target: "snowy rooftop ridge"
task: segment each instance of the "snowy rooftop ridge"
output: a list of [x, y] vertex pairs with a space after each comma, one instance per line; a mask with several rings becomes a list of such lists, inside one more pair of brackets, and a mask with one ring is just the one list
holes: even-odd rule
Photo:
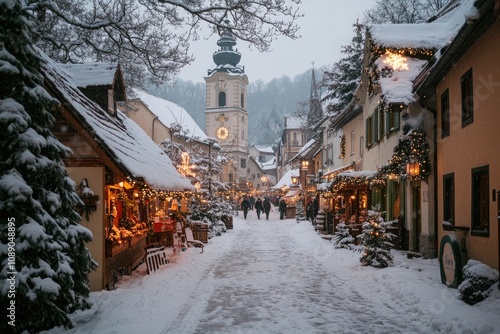
[[173, 165], [169, 158], [147, 135], [137, 124], [124, 115], [121, 111], [117, 110], [117, 116], [115, 117], [106, 112], [95, 103], [88, 99], [77, 87], [70, 77], [49, 58], [40, 52], [46, 62], [42, 67], [42, 72], [47, 80], [47, 84], [57, 92], [57, 97], [63, 104], [67, 103], [69, 109], [77, 119], [92, 131], [95, 139], [113, 160], [135, 179], [142, 179], [151, 186], [160, 189], [175, 191], [194, 190], [189, 180], [180, 174]]
[[[381, 94], [387, 103], [399, 103], [408, 104], [414, 101], [415, 98], [412, 92], [413, 82], [427, 63], [427, 61], [413, 58], [407, 58], [408, 70], [397, 70], [393, 71], [390, 77], [380, 77]], [[384, 60], [387, 59], [385, 55], [377, 59], [375, 62], [379, 69], [385, 66]]]
[[57, 66], [63, 70], [72, 80], [77, 87], [100, 86], [112, 85], [116, 71], [118, 67], [118, 63], [96, 63], [74, 64], [62, 64], [58, 63]]
[[300, 129], [304, 127], [305, 125], [305, 121], [302, 117], [296, 116], [286, 116], [285, 119], [285, 128], [288, 129]]
[[291, 177], [294, 176], [299, 176], [299, 169], [293, 169], [288, 171], [287, 171], [276, 184], [276, 185], [271, 188], [274, 189], [280, 189], [283, 187], [290, 187], [293, 185], [292, 182]]
[[462, 26], [466, 23], [468, 18], [476, 16], [478, 12], [474, 4], [475, 0], [457, 0], [452, 7], [437, 16], [435, 20], [431, 22], [415, 24], [377, 24], [369, 25], [368, 28], [373, 42], [377, 45], [385, 47], [401, 49], [407, 48], [420, 49], [440, 49], [448, 44], [456, 35]]
[[198, 140], [202, 142], [208, 142], [208, 137], [184, 108], [174, 103], [139, 90], [134, 90], [134, 92], [139, 99], [142, 100], [152, 113], [156, 115], [165, 126], [169, 127], [174, 123], [181, 125], [186, 132], [189, 138]]

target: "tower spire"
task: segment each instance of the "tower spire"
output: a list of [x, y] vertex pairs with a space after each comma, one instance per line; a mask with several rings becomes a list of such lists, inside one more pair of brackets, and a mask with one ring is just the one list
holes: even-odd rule
[[316, 80], [315, 73], [315, 69], [314, 65], [315, 63], [313, 60], [312, 65], [312, 72], [310, 92], [309, 107], [309, 113], [308, 118], [310, 125], [313, 125], [323, 117], [323, 113], [318, 92], [318, 86]]
[[220, 38], [217, 42], [217, 44], [220, 48], [218, 51], [214, 52], [213, 57], [214, 62], [217, 66], [213, 69], [207, 71], [209, 76], [216, 72], [222, 72], [238, 74], [244, 74], [244, 67], [238, 65], [241, 58], [241, 53], [239, 53], [237, 49], [233, 51], [233, 48], [236, 44], [236, 39], [233, 34], [229, 26], [230, 20], [224, 20], [225, 26], [220, 34]]

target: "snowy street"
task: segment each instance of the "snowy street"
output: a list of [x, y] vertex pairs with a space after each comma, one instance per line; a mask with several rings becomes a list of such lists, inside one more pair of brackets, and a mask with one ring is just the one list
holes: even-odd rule
[[[72, 315], [77, 326], [69, 332], [78, 333], [500, 333], [500, 294], [497, 289], [488, 299], [473, 307], [457, 299], [456, 291], [441, 284], [438, 260], [407, 259], [403, 252], [391, 251], [395, 256], [395, 267], [380, 269], [361, 266], [359, 262], [360, 253], [334, 249], [330, 241], [322, 239], [308, 222], [296, 223], [295, 219], [279, 220], [278, 213], [274, 208], [268, 220], [257, 220], [255, 211], [250, 211], [246, 221], [241, 213], [234, 217], [234, 229], [209, 241], [202, 254], [198, 248], [191, 248], [173, 257], [172, 262], [160, 271], [147, 276], [144, 263], [130, 276], [124, 276], [116, 290], [92, 293], [93, 309]], [[66, 332], [55, 328], [51, 333]]]

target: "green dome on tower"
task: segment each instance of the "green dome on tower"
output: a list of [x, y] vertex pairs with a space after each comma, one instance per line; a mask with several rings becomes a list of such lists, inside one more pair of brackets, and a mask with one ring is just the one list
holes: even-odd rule
[[216, 72], [222, 72], [240, 74], [244, 73], [244, 67], [238, 65], [241, 58], [241, 54], [237, 50], [233, 50], [233, 48], [236, 44], [236, 40], [231, 30], [228, 26], [230, 21], [225, 20], [226, 26], [223, 30], [217, 43], [220, 49], [213, 54], [213, 59], [216, 66], [213, 70], [208, 70], [208, 76]]

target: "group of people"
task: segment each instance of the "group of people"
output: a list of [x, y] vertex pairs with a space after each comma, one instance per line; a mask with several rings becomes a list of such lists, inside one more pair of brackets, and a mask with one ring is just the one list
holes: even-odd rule
[[242, 208], [244, 215], [245, 220], [247, 218], [248, 210], [253, 210], [253, 207], [255, 207], [258, 219], [260, 219], [260, 217], [261, 213], [265, 213], [267, 221], [269, 218], [269, 214], [271, 210], [271, 203], [269, 199], [266, 197], [263, 201], [260, 197], [255, 201], [254, 205], [251, 204], [249, 199], [245, 196], [242, 201], [241, 206], [241, 210]]
[[[271, 201], [266, 196], [263, 201], [261, 198], [257, 198], [254, 204], [252, 204], [246, 195], [241, 202], [241, 208], [243, 212], [245, 220], [247, 217], [249, 210], [253, 210], [254, 206], [256, 211], [258, 220], [260, 217], [263, 212], [264, 213], [267, 221], [269, 218], [269, 214], [271, 210]], [[279, 204], [280, 219], [285, 219], [287, 205], [284, 199], [280, 199]]]

